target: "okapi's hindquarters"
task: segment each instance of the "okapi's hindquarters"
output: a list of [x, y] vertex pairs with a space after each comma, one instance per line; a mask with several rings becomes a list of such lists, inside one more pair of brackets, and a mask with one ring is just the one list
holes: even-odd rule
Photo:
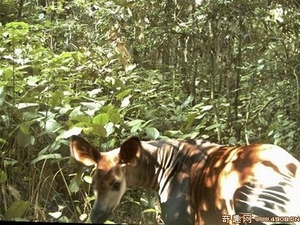
[[[236, 185], [231, 182], [236, 180], [239, 188], [236, 189], [233, 194], [233, 207], [232, 211], [236, 214], [242, 214], [247, 213], [252, 215], [254, 224], [256, 216], [262, 217], [275, 216], [282, 219], [282, 216], [294, 218], [296, 219], [295, 224], [300, 224], [300, 174], [299, 170], [300, 166], [298, 161], [287, 152], [281, 148], [273, 145], [251, 145], [249, 146], [245, 146], [242, 150], [238, 152], [237, 159], [232, 161], [232, 171], [228, 177], [227, 183], [223, 182], [224, 187], [231, 185], [229, 184]], [[226, 167], [222, 175], [226, 178]], [[237, 179], [232, 179], [234, 175]], [[230, 203], [228, 203], [228, 207], [230, 207]], [[286, 219], [288, 223], [291, 222]]]

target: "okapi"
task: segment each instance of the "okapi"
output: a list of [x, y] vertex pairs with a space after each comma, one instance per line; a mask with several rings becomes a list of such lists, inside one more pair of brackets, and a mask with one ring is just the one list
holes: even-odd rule
[[178, 224], [183, 225], [188, 224], [209, 225], [240, 224], [273, 224], [278, 221], [282, 224], [300, 224], [300, 162], [283, 149], [273, 144], [254, 144], [242, 146], [223, 146], [203, 140], [177, 140], [141, 141], [136, 137], [131, 137], [124, 141], [121, 147], [107, 152], [100, 152], [82, 138], [77, 136], [72, 136], [70, 146], [71, 156], [86, 166], [94, 165], [96, 169], [93, 175], [93, 183], [95, 195], [95, 200], [91, 215], [91, 223], [103, 223], [119, 204], [127, 186], [135, 186], [153, 189], [157, 191], [161, 205], [162, 217], [165, 224]]

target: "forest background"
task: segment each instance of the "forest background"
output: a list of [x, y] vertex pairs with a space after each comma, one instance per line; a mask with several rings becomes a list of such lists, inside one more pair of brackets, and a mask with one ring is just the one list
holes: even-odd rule
[[[91, 169], [82, 168], [69, 159], [69, 137], [73, 134], [81, 134], [102, 151], [117, 147], [130, 135], [137, 135], [144, 140], [171, 138], [204, 138], [221, 144], [236, 145], [259, 142], [280, 145], [300, 160], [300, 115], [300, 89], [299, 84], [300, 72], [300, 0], [259, 1], [241, 0], [149, 0], [0, 0], [0, 7], [0, 213], [0, 219], [11, 220], [81, 222], [90, 221], [89, 215], [93, 201], [93, 197], [90, 179]], [[108, 219], [112, 222], [153, 224], [159, 220], [159, 209], [156, 196], [151, 192], [131, 187], [114, 214]]]

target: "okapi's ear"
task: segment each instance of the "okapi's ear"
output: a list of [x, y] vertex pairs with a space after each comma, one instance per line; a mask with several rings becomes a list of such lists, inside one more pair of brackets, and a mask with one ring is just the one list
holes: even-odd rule
[[119, 161], [121, 164], [125, 164], [133, 166], [136, 164], [136, 159], [140, 157], [141, 151], [142, 148], [141, 143], [138, 137], [132, 137], [128, 139], [121, 145], [119, 155]]
[[101, 156], [100, 152], [98, 151], [84, 139], [78, 136], [73, 135], [71, 138], [70, 148], [71, 156], [75, 158], [76, 160], [77, 161], [85, 165], [86, 166], [90, 166], [94, 165], [100, 160]]

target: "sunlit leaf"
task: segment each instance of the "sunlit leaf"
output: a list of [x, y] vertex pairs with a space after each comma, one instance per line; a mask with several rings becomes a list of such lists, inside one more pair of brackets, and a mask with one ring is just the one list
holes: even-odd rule
[[83, 215], [82, 213], [79, 217], [80, 220], [83, 221], [89, 216], [85, 213]]
[[37, 103], [18, 103], [17, 105], [16, 103], [16, 107], [19, 109], [22, 109], [30, 107], [32, 107], [36, 106], [36, 107], [40, 105]]
[[83, 179], [84, 181], [90, 184], [92, 184], [92, 177], [90, 176], [84, 176]]
[[79, 106], [75, 107], [70, 113], [69, 116], [70, 118], [78, 116], [83, 115], [83, 112], [81, 110], [81, 106]]
[[106, 135], [108, 136], [114, 132], [115, 130], [114, 124], [112, 122], [108, 122], [110, 123], [107, 123], [104, 127], [106, 131]]
[[156, 128], [152, 127], [146, 127], [146, 133], [148, 137], [154, 140], [157, 139], [160, 135], [160, 133]]
[[142, 213], [152, 213], [156, 212], [156, 210], [152, 208], [148, 208], [150, 209], [143, 210]]
[[11, 23], [7, 23], [6, 26], [5, 24], [6, 28], [15, 28], [19, 30], [20, 29], [24, 29], [28, 30], [29, 28], [29, 24], [28, 24], [24, 22], [9, 22]]
[[68, 130], [63, 132], [60, 136], [62, 138], [68, 138], [72, 136], [73, 135], [79, 135], [81, 132], [83, 128], [79, 127], [72, 127], [72, 128]]
[[27, 84], [30, 86], [36, 86], [37, 84], [36, 83], [41, 79], [37, 76], [29, 76], [27, 80]]
[[92, 122], [95, 124], [102, 125], [102, 126], [106, 125], [109, 121], [109, 114], [105, 113], [102, 113], [98, 115], [93, 118]]
[[131, 96], [129, 96], [125, 97], [122, 101], [121, 106], [121, 108], [125, 108], [126, 107], [130, 104], [130, 100]]
[[5, 100], [5, 88], [4, 87], [0, 87], [0, 106], [3, 105], [3, 104]]
[[207, 106], [202, 106], [201, 109], [202, 112], [207, 111], [213, 108], [213, 106], [211, 105], [205, 105]]
[[142, 124], [142, 123], [145, 121], [140, 119], [136, 119], [134, 120], [133, 120], [127, 123], [127, 125], [131, 127]]
[[53, 133], [61, 127], [60, 123], [58, 123], [55, 119], [51, 118], [47, 120], [46, 119], [45, 126], [45, 130], [50, 133]]
[[126, 66], [125, 69], [126, 73], [127, 73], [131, 71], [136, 68], [136, 64], [130, 64]]
[[48, 214], [54, 218], [57, 219], [62, 215], [62, 212], [58, 211], [56, 212], [49, 212]]

